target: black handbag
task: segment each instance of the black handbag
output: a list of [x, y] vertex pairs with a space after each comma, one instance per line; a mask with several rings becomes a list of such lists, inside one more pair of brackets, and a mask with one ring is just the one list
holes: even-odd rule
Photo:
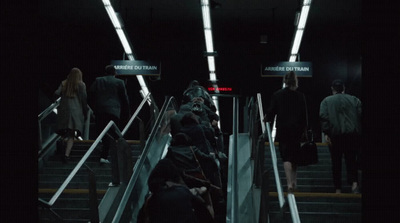
[[295, 163], [299, 166], [306, 166], [318, 163], [318, 152], [316, 143], [314, 142], [313, 135], [313, 131], [310, 129], [308, 129], [308, 115], [306, 102], [305, 97], [303, 94], [305, 104], [306, 114], [307, 131], [305, 133], [306, 142], [302, 143], [299, 148], [296, 152], [296, 156]]
[[313, 135], [312, 130], [307, 130], [307, 140], [304, 144], [303, 142], [296, 152], [296, 164], [299, 166], [306, 166], [318, 163], [318, 153], [317, 146], [313, 139]]

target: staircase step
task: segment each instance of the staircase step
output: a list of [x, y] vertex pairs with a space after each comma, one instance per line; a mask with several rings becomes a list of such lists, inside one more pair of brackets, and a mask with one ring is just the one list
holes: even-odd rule
[[[301, 202], [296, 199], [297, 208], [299, 213], [308, 212], [319, 212], [323, 213], [328, 212], [352, 213], [360, 213], [361, 211], [361, 203], [337, 202], [339, 201], [329, 202], [315, 202], [317, 201], [311, 202], [309, 201]], [[270, 205], [270, 209], [273, 210], [279, 210], [279, 202], [271, 202]]]
[[[361, 222], [361, 213], [340, 213], [324, 212], [326, 213], [318, 212], [302, 212], [304, 213], [299, 213], [299, 217], [301, 222], [312, 223], [322, 223], [320, 222], [327, 223], [357, 223]], [[284, 213], [283, 218], [282, 218], [280, 213], [278, 212], [270, 212], [270, 222], [273, 223], [279, 223], [283, 222], [287, 223], [291, 223], [292, 221], [290, 213]]]
[[[90, 210], [88, 207], [84, 208], [79, 208], [71, 207], [73, 208], [68, 208], [62, 207], [64, 208], [52, 208], [52, 210], [62, 217], [64, 219], [72, 219], [76, 220], [79, 219], [86, 219], [86, 221], [87, 223], [90, 218]], [[41, 213], [41, 219], [44, 218], [49, 218], [53, 217], [51, 212], [50, 214], [50, 212], [46, 210]]]
[[[325, 193], [313, 193], [295, 192], [294, 194], [296, 201], [297, 208], [301, 222], [361, 222], [361, 194], [349, 194], [341, 193], [343, 194]], [[270, 216], [271, 222], [292, 222], [287, 202], [282, 210], [284, 211], [283, 217], [279, 204], [277, 194], [276, 192], [271, 192], [269, 204]], [[286, 192], [284, 196], [288, 196]]]
[[[66, 189], [60, 194], [59, 199], [69, 200], [69, 199], [73, 200], [74, 199], [88, 199], [89, 189]], [[40, 198], [46, 201], [49, 201], [54, 195], [58, 189], [59, 188], [41, 188], [37, 190]], [[98, 198], [102, 198], [105, 194], [108, 188], [106, 189], [97, 189], [96, 192], [98, 196]], [[55, 203], [58, 203], [58, 199], [57, 202]]]
[[[93, 172], [96, 179], [96, 188], [98, 203], [99, 204], [109, 188], [108, 186], [111, 181], [111, 164], [100, 164], [100, 154], [102, 147], [100, 143], [81, 168], [77, 172], [71, 181], [60, 195], [52, 207], [53, 211], [60, 215], [64, 222], [90, 222], [89, 193], [88, 166]], [[45, 160], [39, 169], [38, 180], [38, 197], [48, 202], [64, 182], [88, 150], [93, 144], [94, 140], [78, 141], [77, 139], [74, 143], [68, 163], [61, 163], [62, 154], [54, 155]], [[39, 207], [40, 222], [54, 222], [58, 219], [52, 214], [50, 210]], [[131, 147], [132, 157], [134, 163], [142, 153], [138, 141], [128, 140], [128, 143]]]

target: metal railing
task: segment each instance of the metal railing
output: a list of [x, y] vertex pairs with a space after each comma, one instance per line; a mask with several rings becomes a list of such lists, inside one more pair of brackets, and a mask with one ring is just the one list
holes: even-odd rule
[[[257, 98], [259, 106], [260, 120], [262, 128], [263, 134], [264, 134], [266, 129], [268, 135], [271, 154], [272, 162], [277, 190], [280, 207], [282, 209], [285, 203], [285, 201], [283, 193], [281, 184], [278, 170], [277, 161], [276, 151], [273, 138], [271, 132], [270, 123], [266, 122], [265, 126], [263, 120], [264, 115], [262, 107], [261, 93], [257, 93]], [[291, 215], [293, 223], [300, 223], [300, 220], [298, 212], [294, 194], [290, 193], [288, 193], [287, 197]]]
[[[38, 115], [38, 155], [40, 156], [44, 153], [46, 149], [50, 147], [51, 144], [56, 143], [54, 142], [60, 138], [59, 134], [54, 133], [51, 135], [43, 142], [42, 125], [42, 121], [46, 119], [49, 115], [53, 113], [55, 109], [59, 106], [61, 98], [60, 96], [58, 99]], [[83, 135], [83, 139], [85, 140], [89, 139], [90, 122], [92, 115], [94, 118], [93, 111], [88, 105], [87, 120], [86, 118], [84, 128]]]
[[[71, 172], [48, 202], [38, 197], [39, 205], [49, 209], [53, 214], [57, 215], [51, 208], [58, 199], [62, 193], [71, 182], [73, 178], [82, 167], [93, 152], [96, 148], [100, 142], [107, 133], [110, 130], [114, 131], [119, 137], [123, 137], [123, 136], [129, 128], [141, 109], [145, 103], [150, 97], [150, 92], [142, 101], [138, 107], [135, 112], [131, 117], [122, 133], [116, 124], [111, 120], [104, 129], [99, 135], [94, 142], [83, 156], [78, 163]], [[58, 105], [52, 105], [53, 108], [45, 109], [51, 111]]]
[[178, 109], [174, 98], [171, 97], [166, 99], [148, 139], [141, 155], [135, 166], [134, 171], [116, 211], [111, 222], [134, 222], [137, 217], [139, 210], [145, 202], [145, 197], [148, 192], [147, 181], [149, 174], [160, 159], [161, 159], [166, 147], [171, 140], [171, 136], [169, 127], [170, 117], [175, 114]]
[[233, 100], [233, 115], [232, 138], [231, 143], [232, 141], [232, 146], [230, 146], [229, 157], [231, 165], [230, 172], [228, 175], [228, 181], [230, 184], [230, 191], [228, 186], [227, 201], [230, 201], [230, 205], [228, 202], [227, 213], [227, 222], [234, 223], [239, 223], [239, 205], [238, 196], [239, 196], [237, 179], [238, 169], [237, 165], [238, 161], [237, 152], [238, 154], [238, 119], [239, 121], [238, 114], [238, 108], [239, 104], [238, 102], [238, 98], [234, 97]]

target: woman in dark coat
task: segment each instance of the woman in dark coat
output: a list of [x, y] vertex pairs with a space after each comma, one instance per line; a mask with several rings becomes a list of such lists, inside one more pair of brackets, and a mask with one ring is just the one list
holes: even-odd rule
[[279, 148], [285, 171], [287, 181], [288, 191], [292, 192], [296, 189], [297, 167], [295, 160], [295, 153], [297, 149], [299, 149], [302, 135], [306, 127], [306, 111], [305, 107], [304, 94], [298, 91], [297, 92], [298, 84], [298, 80], [296, 74], [293, 72], [289, 72], [283, 77], [284, 88], [277, 91], [273, 94], [269, 108], [268, 108], [265, 121], [273, 123], [275, 115], [277, 116], [276, 121], [277, 136], [275, 140], [279, 142]]
[[77, 68], [73, 68], [67, 77], [67, 79], [62, 81], [59, 87], [55, 92], [55, 95], [61, 96], [60, 104], [58, 108], [57, 121], [57, 133], [62, 136], [66, 145], [65, 151], [64, 162], [68, 160], [74, 140], [74, 136], [80, 136], [83, 131], [84, 120], [88, 110], [87, 101], [86, 85], [82, 80], [82, 72]]

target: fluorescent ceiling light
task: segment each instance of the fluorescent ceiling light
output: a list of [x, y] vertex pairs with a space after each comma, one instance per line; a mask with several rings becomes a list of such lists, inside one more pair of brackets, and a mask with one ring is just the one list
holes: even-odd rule
[[206, 29], [204, 30], [206, 45], [206, 51], [209, 52], [214, 52], [213, 46], [212, 31], [210, 29]]
[[109, 0], [103, 0], [103, 3], [108, 14], [115, 28], [121, 28], [121, 25], [111, 4]]
[[300, 45], [303, 33], [303, 30], [297, 30], [295, 35], [295, 39], [294, 39], [292, 48], [291, 53], [292, 55], [296, 55], [298, 52]]
[[291, 55], [289, 59], [289, 62], [295, 62], [296, 61], [297, 55]]
[[301, 12], [300, 18], [299, 20], [298, 27], [296, 28], [300, 29], [304, 29], [306, 24], [307, 19], [310, 7], [309, 5], [307, 6], [303, 6]]
[[[201, 7], [203, 20], [204, 36], [205, 34], [206, 52], [208, 53], [214, 53], [212, 34], [211, 19], [209, 4], [209, 0], [201, 0]], [[215, 82], [217, 81], [215, 70], [215, 60], [214, 56], [207, 56], [209, 69], [209, 75], [210, 81]], [[217, 115], [219, 110], [218, 97], [213, 96], [214, 103], [217, 109]], [[218, 90], [218, 88], [217, 84], [214, 84], [214, 88]], [[218, 126], [220, 127], [220, 122], [218, 122]], [[217, 90], [214, 92], [219, 93], [219, 91]]]
[[203, 21], [203, 25], [205, 29], [211, 29], [211, 21], [210, 17], [209, 6], [207, 5], [203, 5], [202, 7]]
[[[209, 75], [211, 81], [216, 81], [217, 79], [216, 80], [216, 76], [215, 72], [210, 72]], [[216, 87], [215, 89], [217, 89]]]
[[211, 72], [215, 72], [215, 61], [213, 56], [209, 56], [207, 57], [208, 59], [209, 71]]
[[[124, 30], [121, 26], [121, 24], [109, 0], [102, 0], [105, 8], [113, 24], [118, 36], [126, 54], [130, 61], [131, 60], [135, 60], [134, 55], [133, 57], [132, 51]], [[142, 75], [136, 75], [138, 81], [141, 88], [142, 89], [140, 93], [141, 93], [143, 98], [147, 95], [148, 95], [149, 91], [147, 87], [146, 83]], [[148, 103], [151, 104], [151, 100], [148, 100]]]
[[289, 58], [289, 62], [292, 62], [296, 61], [297, 56], [301, 42], [304, 31], [306, 24], [312, 0], [304, 0], [300, 15], [300, 17], [297, 24], [296, 30], [292, 44], [291, 52]]
[[136, 75], [136, 76], [138, 80], [139, 84], [141, 87], [143, 91], [144, 95], [146, 95], [150, 92], [149, 91], [144, 80], [142, 75]]
[[129, 44], [125, 34], [123, 30], [121, 29], [116, 29], [116, 31], [119, 37], [124, 49], [126, 54], [132, 54], [132, 51]]
[[133, 55], [132, 54], [128, 54], [127, 57], [131, 60], [135, 60]]

